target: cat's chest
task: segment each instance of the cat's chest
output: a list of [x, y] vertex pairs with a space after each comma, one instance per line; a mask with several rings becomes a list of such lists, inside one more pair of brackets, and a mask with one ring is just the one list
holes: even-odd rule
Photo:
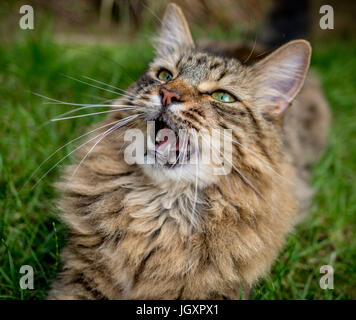
[[[121, 279], [122, 275], [128, 278], [136, 279], [135, 281], [147, 281], [152, 278], [161, 278], [164, 283], [169, 277], [180, 283], [172, 283], [173, 287], [194, 285], [201, 291], [205, 291], [223, 281], [233, 282], [237, 279], [236, 264], [239, 257], [238, 251], [238, 233], [237, 226], [228, 214], [222, 213], [224, 205], [215, 203], [214, 209], [205, 205], [207, 199], [201, 198], [194, 199], [194, 194], [189, 192], [178, 194], [157, 194], [149, 200], [144, 201], [139, 195], [128, 195], [125, 201], [125, 208], [130, 212], [125, 234], [114, 251], [110, 253], [111, 264], [115, 266], [115, 274]], [[199, 287], [204, 283], [203, 279], [211, 279], [212, 283], [207, 287]], [[229, 279], [223, 279], [226, 273]], [[133, 290], [139, 290], [136, 285]]]
[[170, 230], [176, 232], [181, 237], [187, 237], [196, 229], [202, 230], [203, 217], [204, 213], [204, 209], [202, 205], [204, 198], [200, 195], [195, 195], [194, 190], [187, 189], [185, 190], [175, 191], [175, 190], [150, 192], [150, 197], [147, 196], [147, 189], [140, 194], [134, 195], [128, 195], [124, 200], [130, 220], [130, 224], [129, 229], [141, 234], [143, 237], [152, 233], [158, 233], [168, 225]]

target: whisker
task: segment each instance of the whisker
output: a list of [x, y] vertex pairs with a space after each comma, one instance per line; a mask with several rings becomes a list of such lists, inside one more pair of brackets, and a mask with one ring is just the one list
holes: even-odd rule
[[128, 106], [132, 106], [130, 105], [124, 105], [106, 104], [82, 104], [78, 103], [64, 102], [45, 102], [42, 104], [60, 105], [67, 105], [78, 106], [101, 107], [115, 107]]
[[199, 155], [200, 157], [199, 148], [198, 139], [196, 135], [197, 134], [194, 134], [195, 142], [195, 146], [196, 162], [197, 160], [196, 167], [196, 171], [195, 188], [195, 192], [193, 205], [192, 210], [192, 215], [193, 225], [195, 222], [195, 214], [197, 198], [198, 190], [198, 184], [199, 176], [198, 178], [199, 170]]
[[122, 92], [128, 96], [132, 98], [136, 97], [129, 92], [120, 88], [106, 83], [89, 77], [87, 76], [81, 76], [84, 78], [88, 80], [90, 80], [97, 83], [105, 85], [112, 88], [120, 91], [121, 92]]
[[254, 51], [256, 47], [257, 41], [257, 35], [256, 33], [253, 46], [250, 52], [248, 57], [243, 61], [243, 65], [244, 64], [249, 61], [250, 57], [251, 58]]
[[91, 98], [96, 100], [101, 101], [104, 103], [104, 102], [108, 102], [116, 100], [116, 98], [112, 99], [106, 99], [105, 97], [101, 97], [91, 94], [86, 93], [82, 93], [83, 96]]
[[90, 50], [87, 48], [72, 48], [69, 50], [81, 51], [81, 52], [89, 55], [93, 55], [93, 54], [97, 57], [101, 57], [99, 58], [104, 59], [112, 64], [116, 67], [119, 66], [121, 69], [129, 79], [133, 82], [135, 82], [136, 81], [124, 66], [116, 60], [113, 59], [101, 53], [100, 51], [96, 50]]
[[[129, 105], [113, 104], [90, 104], [76, 103], [58, 100], [35, 92], [32, 92], [32, 94], [48, 100], [52, 101], [54, 102], [45, 102], [42, 104], [56, 104], [63, 105], [82, 106], [101, 106], [114, 107], [127, 106]], [[110, 99], [106, 101], [112, 101], [116, 99], [114, 99]]]
[[[205, 143], [208, 143], [207, 146], [212, 148], [212, 152], [213, 151], [215, 156], [217, 156], [217, 161], [219, 157], [216, 152], [215, 153], [213, 149], [217, 150], [218, 149], [214, 148], [212, 143], [213, 143], [212, 141], [208, 141], [207, 139], [202, 136], [201, 136]], [[226, 177], [228, 174], [223, 166], [223, 170]], [[225, 159], [223, 156], [222, 158], [225, 160]], [[220, 150], [219, 153], [220, 155]]]
[[[183, 142], [183, 153], [179, 152], [179, 157], [178, 155], [179, 161], [184, 161], [185, 157], [186, 159], [186, 154], [188, 150], [188, 142], [189, 140], [188, 135], [185, 135]], [[182, 174], [183, 166], [181, 162], [180, 173], [179, 171], [178, 183], [181, 179]]]
[[[250, 181], [233, 163], [224, 157], [220, 150], [217, 150], [221, 155], [223, 159], [229, 163], [239, 175], [244, 182], [254, 190], [257, 195], [261, 197], [272, 210], [280, 217], [280, 215], [276, 207], [273, 206], [262, 194]], [[216, 150], [212, 145], [212, 150], [214, 153], [214, 149]], [[203, 139], [205, 138], [203, 137], [202, 137]]]
[[[261, 161], [272, 171], [281, 178], [285, 180], [287, 182], [294, 185], [294, 183], [282, 175], [280, 174], [272, 168], [268, 162], [261, 157], [255, 152], [249, 148], [238, 141], [234, 139], [232, 139], [232, 142], [240, 146], [252, 154]], [[224, 135], [224, 136], [230, 138], [223, 133], [221, 134]]]
[[[61, 114], [56, 117], [62, 117], [87, 108], [94, 108], [99, 107], [97, 108], [106, 107], [111, 107], [115, 108], [124, 107], [132, 107], [134, 108], [135, 106], [122, 105], [118, 105], [108, 104], [109, 105], [103, 104], [84, 104], [74, 103], [63, 101], [58, 100], [50, 97], [39, 94], [40, 93], [30, 92], [33, 94], [42, 98], [44, 98], [54, 102], [43, 103], [46, 104], [61, 104], [65, 105], [84, 106]], [[41, 125], [37, 128], [38, 130], [42, 128], [52, 122], [51, 120], [48, 120]], [[106, 101], [110, 101], [113, 99], [110, 99]]]
[[[88, 106], [77, 108], [61, 114], [56, 117], [62, 117], [76, 112], [82, 110], [90, 108], [106, 108], [110, 107], [111, 108], [113, 106], [106, 106], [95, 105], [91, 106]], [[125, 107], [132, 107], [130, 106], [125, 106], [123, 105], [121, 109], [119, 106], [114, 106], [113, 108], [121, 110], [126, 110]]]
[[[174, 162], [175, 163], [171, 164], [170, 168], [171, 166], [171, 168], [177, 164], [178, 160], [180, 160], [182, 156], [181, 150], [179, 150], [178, 156]], [[184, 147], [185, 142], [185, 138], [184, 136], [183, 145], [183, 149]]]
[[51, 119], [51, 121], [55, 122], [56, 121], [68, 120], [69, 119], [85, 117], [90, 116], [101, 114], [116, 112], [121, 111], [127, 110], [131, 110], [135, 108], [132, 108], [127, 107], [125, 108], [113, 110], [109, 110], [100, 112], [96, 112], [92, 113], [79, 115], [73, 116], [68, 117], [58, 118]]
[[158, 20], [160, 24], [163, 24], [163, 22], [161, 18], [157, 16], [153, 10], [147, 5], [143, 2], [140, 3], [152, 14], [152, 16]]
[[81, 80], [68, 75], [63, 75], [66, 77], [70, 79], [78, 82], [84, 84], [88, 85], [92, 87], [106, 91], [112, 93], [129, 98], [130, 100], [131, 96], [126, 95], [119, 92], [108, 89], [101, 87], [95, 85]]
[[114, 124], [122, 120], [123, 119], [120, 119], [104, 125], [97, 128], [79, 136], [79, 137], [73, 139], [62, 146], [52, 153], [44, 160], [42, 162], [35, 170], [30, 176], [24, 184], [21, 189], [21, 191], [36, 174], [48, 160], [52, 158], [54, 155], [67, 146], [76, 141], [90, 134], [103, 128]]
[[[216, 155], [215, 151], [218, 151], [218, 154], [220, 154], [224, 160], [226, 160], [234, 169], [239, 175], [245, 183], [249, 185], [256, 193], [264, 199], [266, 198], [262, 195], [262, 194], [249, 180], [233, 163], [224, 157], [221, 151], [216, 149], [212, 144], [211, 146], [212, 150], [215, 154]], [[205, 138], [203, 137], [202, 137], [203, 139]]]
[[[72, 154], [76, 151], [81, 148], [85, 145], [89, 143], [104, 134], [102, 132], [74, 149], [61, 159], [41, 176], [40, 178], [31, 189], [32, 190], [42, 181], [44, 177], [45, 177], [55, 168], [62, 162]], [[131, 117], [138, 116], [141, 114], [137, 115], [129, 116], [128, 118]], [[80, 139], [78, 138], [75, 139], [70, 142], [75, 142], [73, 141]], [[125, 118], [123, 119], [117, 120], [120, 121], [124, 120], [127, 118]], [[93, 131], [95, 131], [100, 129], [102, 128], [98, 128]], [[56, 154], [60, 149], [55, 152]], [[64, 146], [60, 148], [64, 148], [66, 146]], [[83, 135], [84, 136], [88, 134]], [[67, 146], [69, 144], [68, 142]], [[47, 158], [46, 162], [48, 160]], [[104, 125], [107, 126], [109, 125]]]
[[176, 161], [179, 160], [179, 161], [184, 160], [185, 155], [186, 151], [186, 148], [188, 144], [188, 140], [187, 135], [184, 135], [184, 139], [182, 144], [183, 150], [180, 150], [179, 148], [179, 153], [177, 158]]
[[[136, 124], [135, 121], [130, 122], [132, 121], [128, 122], [126, 125], [126, 128], [127, 130], [130, 129]], [[118, 148], [118, 153], [119, 153], [123, 152], [126, 147], [127, 146], [123, 145], [122, 146]], [[122, 132], [117, 136], [120, 137], [125, 133], [124, 132]], [[136, 118], [135, 118], [136, 120], [138, 119]]]
[[[193, 202], [190, 220], [189, 232], [191, 236], [193, 233], [193, 225], [195, 226], [196, 225], [195, 218], [196, 205], [197, 201], [198, 190], [198, 186], [199, 160], [199, 145], [197, 136], [194, 131], [192, 134], [194, 135], [195, 145], [195, 153], [196, 165], [195, 186]], [[192, 248], [192, 244], [190, 241], [188, 246], [189, 250], [189, 264], [187, 270], [188, 272], [193, 266]]]
[[122, 122], [116, 124], [103, 133], [101, 138], [96, 142], [95, 143], [81, 160], [76, 168], [73, 173], [71, 177], [72, 178], [73, 178], [82, 164], [86, 159], [89, 155], [94, 149], [105, 137], [111, 133], [124, 125], [128, 122], [133, 120], [142, 114], [138, 114], [133, 117]]

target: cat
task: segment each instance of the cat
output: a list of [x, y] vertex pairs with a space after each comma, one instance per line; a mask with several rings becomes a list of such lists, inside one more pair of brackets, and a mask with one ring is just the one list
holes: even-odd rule
[[[75, 163], [67, 167], [57, 187], [61, 195], [58, 204], [62, 220], [69, 228], [67, 243], [61, 254], [62, 269], [50, 289], [47, 299], [231, 299], [248, 298], [251, 288], [267, 273], [283, 245], [286, 237], [300, 218], [300, 211], [306, 209], [311, 196], [311, 190], [308, 185], [309, 167], [326, 148], [330, 116], [329, 109], [316, 77], [307, 75], [312, 48], [306, 40], [291, 41], [265, 57], [249, 65], [238, 60], [195, 45], [181, 9], [176, 4], [169, 4], [162, 20], [162, 28], [156, 43], [156, 56], [146, 72], [128, 88], [85, 146], [78, 150]], [[124, 137], [128, 129], [135, 129], [147, 135], [148, 121], [153, 121], [158, 128], [168, 128], [178, 134], [179, 129], [188, 129], [201, 134], [216, 129], [230, 129], [233, 139], [231, 173], [214, 175], [215, 164], [199, 163], [199, 147], [192, 138], [188, 142], [196, 147], [191, 153], [183, 152], [183, 158], [195, 154], [198, 163], [173, 165], [127, 163], [124, 152], [129, 144]], [[154, 142], [156, 154], [163, 142]]]

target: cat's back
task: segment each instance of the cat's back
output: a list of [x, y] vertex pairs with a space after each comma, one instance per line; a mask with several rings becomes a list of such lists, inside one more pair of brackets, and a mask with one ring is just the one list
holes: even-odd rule
[[286, 152], [291, 156], [296, 166], [300, 169], [305, 169], [315, 162], [323, 152], [327, 146], [329, 131], [331, 116], [329, 106], [325, 97], [319, 80], [317, 76], [314, 72], [309, 72], [303, 87], [297, 96], [291, 107], [286, 112], [283, 125], [284, 137], [284, 144]]

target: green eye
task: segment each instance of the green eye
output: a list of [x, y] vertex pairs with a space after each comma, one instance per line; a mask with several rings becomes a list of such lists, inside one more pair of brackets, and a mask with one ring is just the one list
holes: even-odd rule
[[171, 72], [165, 69], [163, 69], [158, 72], [157, 77], [162, 81], [168, 82], [169, 81], [173, 78], [173, 76]]
[[211, 95], [214, 99], [220, 102], [229, 103], [237, 101], [235, 100], [237, 99], [230, 94], [224, 91], [216, 91], [211, 94]]

